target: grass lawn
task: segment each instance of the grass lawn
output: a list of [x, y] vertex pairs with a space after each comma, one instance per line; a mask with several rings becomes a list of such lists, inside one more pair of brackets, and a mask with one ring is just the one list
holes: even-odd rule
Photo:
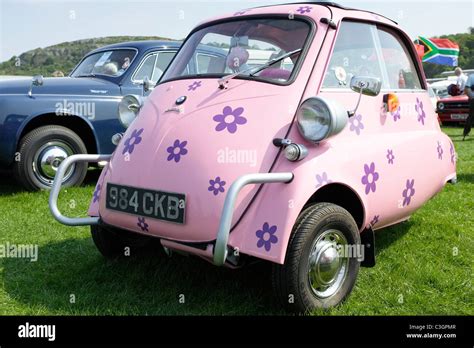
[[[270, 267], [264, 263], [239, 270], [231, 270], [215, 267], [197, 258], [178, 256], [169, 259], [158, 253], [152, 253], [122, 261], [106, 261], [101, 257], [93, 244], [88, 227], [74, 228], [61, 225], [51, 217], [47, 204], [49, 192], [27, 193], [22, 190], [6, 175], [0, 177], [0, 244], [39, 244], [39, 257], [37, 262], [21, 259], [8, 258], [0, 259], [0, 315], [32, 315], [165, 314], [169, 315], [192, 314], [284, 314], [274, 301], [270, 283]], [[449, 185], [405, 223], [380, 231], [376, 234], [377, 264], [374, 268], [362, 268], [356, 285], [349, 299], [338, 308], [314, 314], [351, 315], [412, 315], [455, 314], [474, 315], [473, 276], [474, 229], [474, 135], [465, 141], [461, 141], [462, 128], [444, 128], [454, 141], [458, 154], [458, 185]], [[85, 187], [69, 189], [61, 195], [61, 209], [71, 215], [85, 215], [98, 172], [90, 172]], [[71, 303], [72, 294], [76, 302]]]

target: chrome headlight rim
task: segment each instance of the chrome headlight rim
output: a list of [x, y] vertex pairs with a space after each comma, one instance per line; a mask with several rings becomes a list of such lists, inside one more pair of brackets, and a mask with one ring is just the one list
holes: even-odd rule
[[118, 117], [121, 124], [127, 129], [136, 117], [137, 117], [143, 103], [142, 97], [133, 94], [129, 94], [124, 96], [119, 103], [118, 108]]
[[[318, 143], [340, 132], [346, 126], [349, 116], [346, 109], [336, 102], [330, 99], [318, 96], [307, 98], [302, 102], [297, 111], [297, 123], [298, 129], [302, 137], [308, 141], [314, 143]], [[317, 137], [315, 136], [315, 132], [311, 132], [307, 129], [305, 129], [305, 124], [309, 121], [302, 122], [302, 111], [307, 107], [312, 108], [311, 103], [315, 106], [323, 107], [326, 111], [323, 115], [327, 123], [327, 129], [325, 133]], [[317, 122], [315, 117], [314, 121]]]
[[438, 110], [444, 110], [445, 106], [446, 105], [442, 102], [439, 102], [438, 105]]

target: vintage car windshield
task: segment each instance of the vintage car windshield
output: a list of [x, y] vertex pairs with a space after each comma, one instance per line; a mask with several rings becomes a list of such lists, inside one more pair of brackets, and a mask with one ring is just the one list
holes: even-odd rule
[[[241, 77], [268, 80], [272, 82], [285, 82], [291, 79], [299, 60], [307, 38], [311, 30], [310, 24], [303, 20], [282, 18], [258, 18], [254, 19], [235, 20], [208, 26], [193, 33], [188, 39], [162, 78], [161, 82], [174, 79], [194, 77], [221, 77], [229, 74], [240, 73], [236, 78]], [[290, 57], [282, 60], [262, 70], [257, 69], [274, 59], [293, 51], [299, 51]], [[218, 50], [222, 51], [220, 55], [208, 55], [197, 52], [198, 48], [205, 48], [206, 46], [214, 51]], [[185, 68], [194, 58], [197, 66], [196, 71], [190, 71]]]
[[126, 49], [119, 49], [115, 50], [111, 50], [95, 53], [88, 56], [78, 65], [71, 75], [73, 77], [86, 77], [98, 75], [103, 75], [113, 77], [119, 77], [128, 69], [136, 54], [136, 50]]

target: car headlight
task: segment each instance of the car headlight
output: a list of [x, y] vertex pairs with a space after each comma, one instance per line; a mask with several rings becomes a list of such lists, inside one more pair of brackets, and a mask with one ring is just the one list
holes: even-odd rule
[[307, 140], [313, 142], [319, 142], [333, 135], [338, 133], [344, 128], [348, 121], [348, 112], [339, 104], [337, 102], [320, 97], [311, 97], [303, 102], [300, 106], [297, 112], [297, 125], [302, 136]]
[[119, 120], [126, 129], [136, 117], [142, 105], [142, 98], [138, 96], [134, 95], [127, 95], [122, 98], [119, 104], [118, 108], [118, 112]]
[[443, 110], [445, 107], [444, 103], [440, 102], [439, 104], [438, 102], [438, 108], [439, 110]]

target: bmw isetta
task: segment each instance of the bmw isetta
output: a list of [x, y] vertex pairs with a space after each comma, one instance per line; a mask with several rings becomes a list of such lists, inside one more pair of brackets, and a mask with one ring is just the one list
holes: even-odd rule
[[[303, 3], [253, 8], [205, 22], [192, 31], [140, 110], [126, 98], [119, 117], [135, 117], [112, 155], [77, 155], [67, 158], [60, 166], [50, 197], [50, 208], [56, 219], [67, 225], [91, 225], [92, 237], [99, 251], [111, 259], [123, 254], [124, 248], [137, 246], [149, 237], [156, 237], [167, 251], [173, 250], [201, 257], [215, 264], [236, 268], [255, 258], [273, 263], [273, 283], [277, 297], [290, 311], [303, 312], [337, 305], [346, 298], [354, 286], [360, 265], [374, 265], [374, 231], [403, 221], [456, 177], [456, 154], [452, 141], [441, 131], [430, 101], [423, 71], [410, 38], [391, 20], [371, 12], [351, 9], [330, 3]], [[100, 176], [86, 218], [63, 217], [57, 206], [62, 177], [69, 166], [77, 162], [104, 161], [109, 161]], [[218, 47], [226, 52], [223, 59], [200, 58], [200, 67], [195, 73], [185, 69], [200, 45]]]

